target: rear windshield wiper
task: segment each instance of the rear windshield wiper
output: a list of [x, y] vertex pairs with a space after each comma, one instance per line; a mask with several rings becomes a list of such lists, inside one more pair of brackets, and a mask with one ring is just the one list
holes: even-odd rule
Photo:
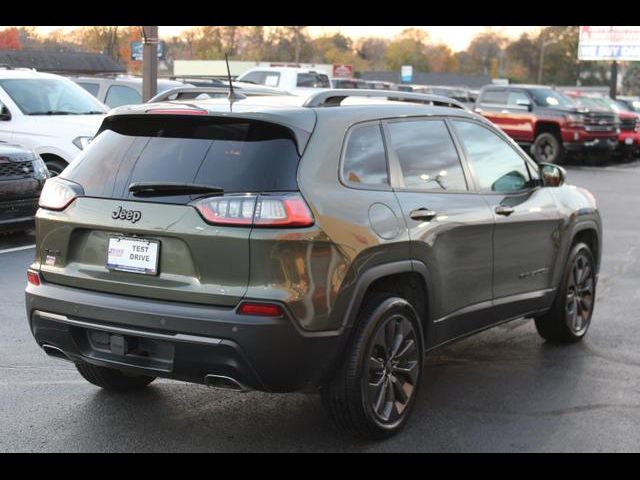
[[195, 184], [165, 182], [161, 183], [157, 182], [138, 182], [130, 184], [129, 191], [136, 196], [144, 197], [161, 196], [181, 195], [202, 194], [214, 194], [221, 195], [225, 192], [222, 188]]

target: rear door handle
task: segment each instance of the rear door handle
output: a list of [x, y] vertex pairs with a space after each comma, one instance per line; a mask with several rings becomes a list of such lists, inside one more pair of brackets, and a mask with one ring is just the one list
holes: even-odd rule
[[512, 214], [515, 210], [513, 207], [507, 206], [499, 206], [495, 208], [495, 213], [499, 215], [508, 216]]
[[438, 215], [437, 213], [427, 208], [419, 208], [410, 212], [410, 218], [421, 221], [429, 221]]

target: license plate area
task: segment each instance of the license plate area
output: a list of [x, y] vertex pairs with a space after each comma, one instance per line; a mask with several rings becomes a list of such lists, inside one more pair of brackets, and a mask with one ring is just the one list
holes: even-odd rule
[[110, 236], [108, 242], [106, 268], [110, 270], [127, 272], [148, 275], [157, 275], [158, 273], [160, 242], [156, 240], [138, 238], [119, 236]]

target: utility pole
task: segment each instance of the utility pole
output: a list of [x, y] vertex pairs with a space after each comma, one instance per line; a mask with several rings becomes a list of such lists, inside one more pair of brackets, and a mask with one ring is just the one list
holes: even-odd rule
[[618, 65], [617, 61], [614, 60], [611, 65], [611, 69], [610, 92], [610, 97], [615, 100], [616, 98], [617, 93], [618, 71]]
[[550, 40], [546, 42], [542, 41], [541, 45], [539, 63], [537, 81], [538, 84], [542, 84], [543, 76], [544, 54], [545, 48], [550, 45], [556, 43], [556, 41], [554, 40]]
[[143, 102], [147, 101], [151, 98], [156, 95], [157, 91], [158, 59], [158, 26], [142, 26], [143, 34]]

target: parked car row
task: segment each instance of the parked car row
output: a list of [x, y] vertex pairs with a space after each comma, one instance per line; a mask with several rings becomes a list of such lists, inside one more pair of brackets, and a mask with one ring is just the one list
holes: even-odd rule
[[[622, 97], [617, 101], [589, 96], [577, 90], [561, 92], [549, 87], [532, 85], [486, 86], [479, 92], [457, 87], [406, 84], [402, 85], [351, 78], [332, 78], [323, 72], [311, 69], [284, 67], [250, 69], [232, 83], [240, 96], [265, 96], [308, 95], [332, 88], [401, 91], [438, 95], [450, 98], [486, 117], [527, 150], [538, 163], [562, 163], [569, 153], [587, 158], [592, 154], [604, 159], [613, 153], [627, 157], [636, 155], [640, 148], [640, 101], [633, 97]], [[86, 147], [95, 135], [108, 109], [142, 103], [142, 79], [129, 76], [67, 78], [33, 70], [0, 67], [0, 143], [15, 149], [23, 148], [30, 155], [34, 155], [34, 167], [25, 169], [25, 163], [16, 167], [12, 155], [5, 155], [0, 162], [0, 177], [4, 183], [0, 201], [19, 201], [5, 192], [10, 190], [26, 200], [18, 206], [7, 206], [3, 212], [13, 212], [15, 218], [22, 219], [29, 208], [33, 217], [37, 183], [29, 182], [35, 189], [30, 192], [7, 189], [7, 185], [22, 178], [42, 180], [39, 165], [45, 165], [49, 176], [59, 175]], [[184, 81], [158, 80], [158, 94], [150, 101], [157, 102], [203, 99], [228, 96], [229, 81], [191, 78], [180, 78]]]
[[538, 85], [511, 85], [507, 86], [487, 86], [482, 89], [473, 109], [490, 120], [504, 131], [516, 142], [527, 149], [538, 163], [546, 162], [560, 164], [571, 154], [586, 161], [600, 161], [609, 159], [614, 153], [629, 154], [638, 154], [639, 126], [638, 115], [624, 109], [622, 105], [612, 101], [591, 99], [576, 92], [561, 92], [548, 86]]

